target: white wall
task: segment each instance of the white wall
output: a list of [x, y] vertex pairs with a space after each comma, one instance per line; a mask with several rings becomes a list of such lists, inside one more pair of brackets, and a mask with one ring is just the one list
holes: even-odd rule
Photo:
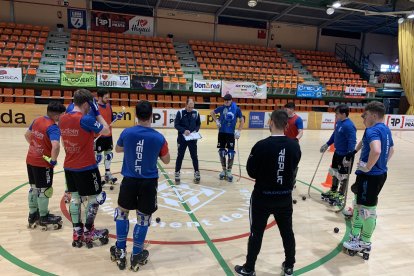
[[297, 49], [314, 50], [316, 45], [317, 27], [307, 26], [292, 25], [284, 23], [273, 23], [270, 30], [271, 34], [273, 34], [273, 40], [271, 40], [269, 46], [273, 47], [277, 44], [281, 44], [282, 49], [289, 50], [295, 48]]
[[382, 64], [393, 64], [396, 59], [397, 59], [398, 55], [398, 38], [396, 37], [378, 34], [371, 34], [366, 34], [365, 45], [363, 51], [366, 55], [369, 55], [370, 60], [379, 67]]
[[326, 36], [320, 35], [319, 41], [319, 45], [318, 50], [323, 51], [333, 52], [335, 51], [335, 47], [336, 43], [343, 44], [353, 45], [361, 49], [361, 39], [355, 39], [338, 37], [330, 36]]

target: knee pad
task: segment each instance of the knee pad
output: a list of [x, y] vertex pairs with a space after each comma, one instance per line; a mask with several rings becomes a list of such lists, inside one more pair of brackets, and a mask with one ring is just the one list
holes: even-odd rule
[[348, 178], [348, 174], [342, 174], [338, 173], [337, 177], [339, 181], [343, 181], [347, 179]]
[[151, 221], [151, 215], [148, 215], [141, 212], [137, 210], [136, 212], [137, 216], [137, 225], [144, 226], [149, 226]]
[[79, 205], [82, 203], [82, 199], [78, 192], [72, 192], [71, 195], [71, 203]]
[[95, 156], [96, 160], [96, 163], [99, 164], [102, 160], [102, 154], [97, 152]]
[[39, 191], [40, 189], [35, 187], [37, 186], [34, 184], [30, 184], [29, 194], [32, 194], [34, 196], [38, 196], [40, 191]]
[[226, 158], [225, 157], [227, 154], [227, 150], [225, 149], [219, 149], [218, 154], [219, 152], [219, 156], [222, 158]]
[[233, 150], [228, 150], [228, 153], [229, 159], [234, 159], [235, 155], [236, 152]]
[[113, 158], [113, 152], [111, 151], [105, 151], [105, 160], [107, 161], [111, 161]]
[[365, 220], [369, 218], [373, 218], [376, 219], [377, 217], [376, 210], [376, 206], [372, 207], [369, 207], [361, 205], [361, 207], [359, 209], [359, 213], [361, 218]]
[[53, 195], [53, 187], [48, 187], [46, 188], [38, 188], [38, 196], [41, 197], [51, 198]]
[[338, 173], [338, 170], [333, 168], [329, 168], [328, 172], [331, 176], [336, 177], [337, 177]]
[[128, 220], [129, 212], [128, 210], [124, 210], [118, 207], [115, 209], [114, 216], [114, 221], [121, 220]]

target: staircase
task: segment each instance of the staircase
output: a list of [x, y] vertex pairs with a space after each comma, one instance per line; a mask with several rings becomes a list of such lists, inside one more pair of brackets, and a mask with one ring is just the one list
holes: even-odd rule
[[193, 52], [190, 46], [186, 43], [174, 42], [174, 48], [184, 74], [183, 78], [186, 78], [187, 82], [187, 90], [192, 90], [193, 79], [204, 79]]

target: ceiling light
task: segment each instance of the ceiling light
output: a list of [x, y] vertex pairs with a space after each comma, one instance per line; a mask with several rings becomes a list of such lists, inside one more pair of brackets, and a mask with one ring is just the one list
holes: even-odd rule
[[414, 12], [413, 12], [407, 16], [407, 18], [412, 19], [414, 18]]
[[333, 8], [337, 8], [341, 7], [341, 2], [339, 1], [337, 1], [333, 3], [332, 6]]
[[399, 18], [398, 21], [399, 24], [402, 24], [404, 22], [404, 18]]
[[256, 0], [249, 0], [247, 3], [249, 7], [255, 7], [256, 6], [258, 1]]
[[326, 12], [328, 15], [332, 15], [335, 11], [335, 9], [333, 8], [328, 8], [326, 11]]

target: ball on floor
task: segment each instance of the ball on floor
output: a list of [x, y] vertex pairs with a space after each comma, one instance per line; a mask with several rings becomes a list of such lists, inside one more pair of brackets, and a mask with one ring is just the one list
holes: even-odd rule
[[110, 186], [110, 190], [113, 190], [115, 188], [112, 186]]
[[297, 200], [295, 199], [293, 199], [293, 204], [296, 204], [297, 202]]
[[158, 223], [162, 222], [161, 221], [161, 220], [158, 216], [156, 219], [157, 224]]
[[306, 200], [306, 196], [302, 196], [302, 200], [305, 201]]
[[337, 227], [335, 227], [334, 230], [335, 233], [338, 233], [339, 232], [339, 228]]

